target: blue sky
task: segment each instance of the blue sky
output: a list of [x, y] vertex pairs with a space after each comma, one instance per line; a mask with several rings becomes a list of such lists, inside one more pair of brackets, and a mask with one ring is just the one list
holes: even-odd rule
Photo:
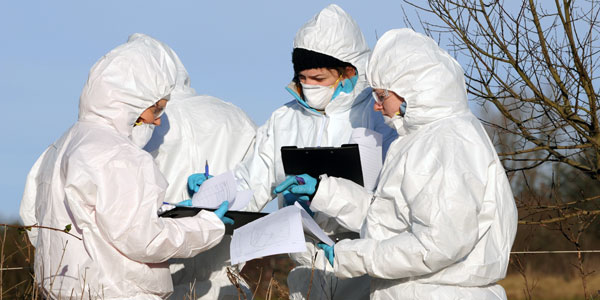
[[[18, 218], [18, 210], [27, 173], [37, 158], [49, 144], [62, 135], [77, 119], [79, 95], [92, 65], [109, 50], [126, 41], [131, 33], [139, 32], [148, 34], [166, 43], [177, 52], [190, 74], [192, 85], [198, 93], [215, 96], [241, 107], [259, 125], [263, 124], [274, 109], [291, 99], [284, 88], [289, 82], [292, 74], [291, 55], [293, 38], [297, 30], [315, 14], [331, 2], [320, 1], [68, 1], [3, 1], [0, 5], [3, 16], [0, 20], [0, 88], [3, 92], [2, 101], [4, 130], [0, 133], [1, 146], [0, 199], [0, 222], [9, 222]], [[377, 38], [390, 29], [404, 27], [402, 7], [403, 2], [390, 0], [348, 1], [335, 2], [355, 18], [372, 48]], [[404, 4], [408, 12], [413, 9]]]

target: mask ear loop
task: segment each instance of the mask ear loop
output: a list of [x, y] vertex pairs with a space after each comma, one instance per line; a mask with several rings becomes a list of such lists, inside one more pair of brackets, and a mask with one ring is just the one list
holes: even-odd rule
[[396, 112], [396, 115], [404, 116], [406, 112], [406, 108], [407, 104], [405, 100], [401, 103], [401, 104], [399, 108], [399, 110], [400, 111]]
[[[339, 77], [336, 81], [337, 82], [333, 82], [335, 83], [331, 85], [330, 88], [335, 88], [337, 84], [341, 81], [342, 77], [341, 73]], [[343, 85], [343, 80], [342, 82], [342, 87]]]
[[135, 122], [133, 126], [133, 127], [140, 126], [144, 123], [141, 121], [137, 121], [139, 122]]

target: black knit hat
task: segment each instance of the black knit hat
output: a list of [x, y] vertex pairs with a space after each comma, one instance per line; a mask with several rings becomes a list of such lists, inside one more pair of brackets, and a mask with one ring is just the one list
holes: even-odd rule
[[334, 69], [340, 67], [344, 68], [348, 66], [352, 67], [351, 63], [344, 62], [331, 56], [317, 52], [301, 48], [294, 48], [292, 55], [292, 61], [294, 69], [295, 74], [308, 69], [319, 68], [327, 68]]

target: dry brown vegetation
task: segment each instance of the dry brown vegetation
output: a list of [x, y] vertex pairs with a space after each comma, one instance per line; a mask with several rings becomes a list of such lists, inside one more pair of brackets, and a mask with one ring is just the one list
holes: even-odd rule
[[[578, 259], [576, 254], [521, 254], [512, 256], [507, 278], [500, 282], [510, 299], [585, 299], [578, 267]], [[33, 286], [33, 249], [24, 235], [14, 228], [0, 228], [2, 236], [2, 269], [0, 279], [2, 283], [0, 299], [40, 299], [39, 293]], [[288, 299], [287, 275], [294, 265], [287, 255], [275, 255], [247, 262], [240, 274], [249, 285], [254, 295], [254, 299]], [[536, 225], [520, 225], [517, 238], [513, 249], [550, 249], [561, 250], [572, 249], [572, 245], [557, 231], [547, 230]], [[600, 274], [595, 272], [586, 278], [589, 289], [588, 299], [600, 299]], [[600, 230], [595, 230], [583, 239], [583, 246], [587, 248], [600, 249]], [[587, 270], [600, 270], [600, 254], [584, 254], [584, 262]], [[239, 299], [244, 299], [241, 294]]]

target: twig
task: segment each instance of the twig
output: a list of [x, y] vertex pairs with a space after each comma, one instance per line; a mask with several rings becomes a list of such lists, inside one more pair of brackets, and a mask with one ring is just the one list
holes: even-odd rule
[[239, 283], [240, 279], [238, 275], [233, 272], [230, 267], [227, 267], [226, 270], [229, 281], [236, 287], [238, 294], [238, 300], [241, 300], [240, 294], [241, 295], [243, 296], [243, 299], [247, 300], [247, 298], [245, 294], [242, 290]]
[[311, 276], [310, 277], [308, 289], [307, 295], [307, 299], [310, 299], [310, 295], [313, 281], [314, 276], [316, 259], [318, 254], [318, 251], [316, 251], [314, 256], [312, 260]]
[[2, 226], [19, 229], [24, 230], [29, 230], [32, 228], [48, 229], [51, 230], [63, 232], [79, 240], [83, 239], [70, 233], [66, 229], [62, 229], [44, 226], [36, 225], [21, 226], [17, 225], [1, 224], [0, 222], [0, 226]]
[[[53, 289], [53, 285], [55, 280], [58, 275], [59, 270], [60, 272], [60, 267], [61, 267], [65, 252], [66, 252], [66, 248], [68, 244], [68, 240], [66, 240], [64, 245], [63, 248], [61, 258], [57, 267], [57, 269], [51, 281], [49, 290], [51, 295]], [[60, 297], [60, 294], [59, 295]]]
[[0, 271], [7, 271], [18, 270], [22, 270], [25, 268], [21, 267], [9, 267], [5, 268], [0, 268]]
[[515, 254], [557, 254], [578, 253], [600, 253], [600, 250], [548, 250], [546, 251], [516, 251], [510, 252], [511, 255]]
[[[6, 228], [4, 228], [2, 242], [2, 246], [0, 250], [0, 268], [3, 268], [4, 266], [4, 247], [6, 239], [6, 235], [7, 231]], [[3, 273], [0, 269], [0, 300], [2, 300], [3, 296], [3, 283], [2, 285], [3, 279]]]
[[568, 219], [581, 216], [592, 215], [600, 215], [600, 210], [583, 210], [568, 214], [561, 215], [563, 216], [551, 218], [538, 221], [518, 221], [518, 224], [527, 225], [538, 225], [556, 223], [567, 220]]

